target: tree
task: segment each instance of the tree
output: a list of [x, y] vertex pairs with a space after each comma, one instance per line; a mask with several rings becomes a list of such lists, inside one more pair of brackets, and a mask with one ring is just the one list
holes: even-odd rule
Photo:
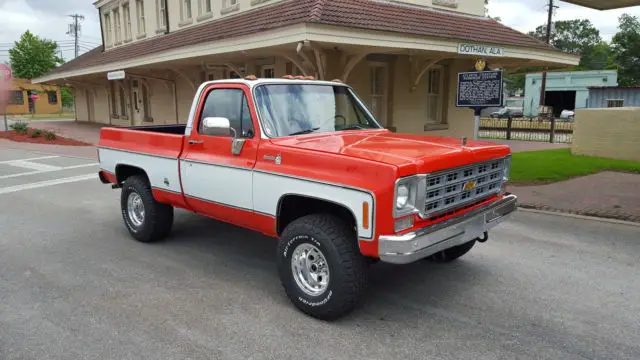
[[632, 16], [628, 14], [623, 14], [619, 19], [618, 33], [613, 38], [612, 45], [614, 56], [619, 68], [619, 84], [623, 86], [635, 86], [640, 85], [640, 19], [636, 16]]
[[58, 64], [62, 64], [63, 60], [56, 55], [57, 44], [53, 41], [40, 38], [27, 30], [15, 43], [13, 48], [9, 50], [9, 56], [14, 76], [18, 78], [32, 79], [40, 76], [54, 69]]
[[[555, 28], [551, 35], [551, 44], [562, 51], [576, 55], [580, 55], [602, 42], [599, 30], [592, 24], [590, 20], [584, 19], [567, 20], [554, 22]], [[547, 25], [537, 26], [536, 31], [528, 33], [542, 41], [546, 41]]]
[[70, 88], [62, 87], [61, 90], [61, 102], [63, 107], [65, 108], [69, 108], [73, 106], [74, 102], [74, 98], [72, 94], [72, 92]]

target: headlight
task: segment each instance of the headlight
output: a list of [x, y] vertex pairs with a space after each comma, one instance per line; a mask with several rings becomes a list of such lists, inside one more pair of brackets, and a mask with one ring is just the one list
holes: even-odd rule
[[423, 209], [425, 200], [426, 176], [422, 175], [418, 175], [399, 179], [396, 183], [394, 194], [394, 209], [393, 213], [395, 218], [397, 218], [419, 212], [419, 211]]
[[503, 181], [505, 182], [509, 180], [510, 175], [511, 159], [511, 155], [508, 155], [504, 160], [503, 177]]
[[398, 186], [396, 200], [396, 209], [400, 210], [406, 207], [409, 201], [410, 191], [411, 190], [407, 187], [408, 186], [403, 184]]

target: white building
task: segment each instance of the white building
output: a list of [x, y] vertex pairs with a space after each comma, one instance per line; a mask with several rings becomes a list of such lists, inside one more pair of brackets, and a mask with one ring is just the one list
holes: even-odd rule
[[[104, 47], [97, 48], [39, 78], [35, 82], [70, 86], [74, 88], [78, 120], [119, 125], [168, 124], [185, 122], [197, 87], [202, 81], [254, 74], [260, 77], [280, 77], [286, 74], [315, 76], [320, 79], [339, 79], [353, 86], [382, 124], [399, 132], [422, 133], [472, 137], [473, 131], [473, 111], [455, 107], [457, 73], [471, 70], [482, 52], [492, 68], [513, 68], [537, 66], [576, 65], [579, 59], [485, 17], [484, 0], [406, 0], [402, 1], [348, 0], [99, 0], [95, 4], [100, 14]], [[106, 73], [123, 70], [125, 78], [108, 81]]]

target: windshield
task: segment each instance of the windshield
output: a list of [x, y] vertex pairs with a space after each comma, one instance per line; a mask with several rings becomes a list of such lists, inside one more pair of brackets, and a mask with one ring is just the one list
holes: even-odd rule
[[278, 137], [308, 133], [332, 132], [345, 130], [376, 129], [380, 128], [376, 121], [364, 110], [349, 88], [344, 86], [321, 85], [315, 84], [267, 84], [258, 86], [255, 90], [256, 105], [266, 133], [268, 137]]

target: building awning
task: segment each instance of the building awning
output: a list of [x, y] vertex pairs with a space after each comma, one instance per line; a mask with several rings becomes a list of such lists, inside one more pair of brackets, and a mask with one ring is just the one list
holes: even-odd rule
[[[33, 82], [42, 82], [76, 76], [82, 73], [97, 73], [106, 69], [110, 72], [109, 65], [118, 66], [129, 63], [133, 66], [145, 65], [183, 58], [201, 56], [202, 52], [184, 52], [202, 44], [212, 44], [207, 49], [217, 52], [216, 43], [250, 36], [255, 46], [256, 40], [264, 33], [294, 26], [318, 26], [392, 34], [403, 36], [418, 36], [423, 38], [474, 44], [505, 46], [520, 49], [522, 54], [544, 54], [538, 57], [561, 59], [555, 62], [571, 65], [577, 63], [578, 59], [534, 38], [488, 18], [412, 6], [385, 3], [367, 0], [288, 0], [253, 10], [231, 17], [202, 24], [105, 51], [99, 47], [55, 69]], [[393, 47], [394, 43], [385, 43], [388, 47]]]
[[607, 10], [616, 9], [635, 6], [640, 6], [640, 0], [562, 0], [565, 2], [574, 4], [582, 6], [599, 10]]

